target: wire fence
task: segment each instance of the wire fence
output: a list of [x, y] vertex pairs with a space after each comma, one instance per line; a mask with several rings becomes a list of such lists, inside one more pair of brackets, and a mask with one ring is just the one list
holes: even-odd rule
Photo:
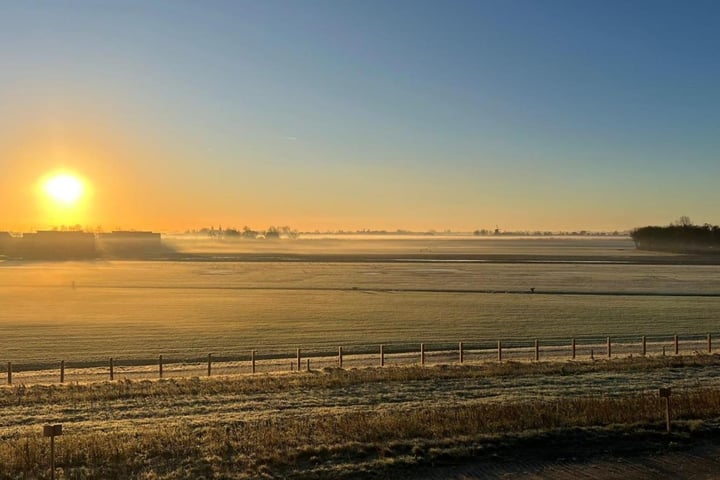
[[125, 359], [119, 356], [83, 361], [61, 360], [54, 362], [22, 363], [4, 362], [0, 365], [0, 375], [6, 378], [6, 384], [49, 384], [54, 383], [152, 379], [307, 371], [337, 368], [358, 368], [419, 365], [424, 366], [447, 364], [473, 364], [495, 361], [559, 361], [568, 360], [583, 361], [638, 356], [713, 354], [713, 333], [703, 334], [632, 336], [580, 336], [572, 338], [515, 338], [495, 340], [485, 339], [462, 342], [400, 342], [381, 344], [361, 344], [332, 347], [325, 345], [310, 345], [297, 348], [275, 347], [235, 354], [209, 354], [202, 358], [183, 358], [179, 355], [160, 355], [156, 357]]

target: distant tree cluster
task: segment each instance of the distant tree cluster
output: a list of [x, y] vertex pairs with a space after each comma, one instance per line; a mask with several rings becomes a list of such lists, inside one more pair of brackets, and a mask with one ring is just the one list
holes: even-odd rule
[[665, 227], [657, 226], [648, 226], [635, 229], [630, 233], [637, 249], [648, 250], [691, 253], [705, 253], [720, 252], [720, 226], [708, 224], [700, 225], [694, 225], [689, 217], [683, 216], [677, 221]]
[[494, 230], [484, 229], [479, 229], [472, 232], [474, 236], [526, 236], [530, 237], [551, 236], [590, 236], [594, 237], [599, 236], [614, 236], [627, 235], [627, 231], [622, 232], [617, 230], [613, 231], [592, 231], [588, 230], [566, 231], [559, 231], [537, 230], [532, 231], [528, 230], [504, 231], [496, 227]]
[[213, 227], [199, 229], [198, 233], [203, 234], [215, 239], [221, 240], [246, 239], [256, 239], [260, 238], [269, 239], [292, 238], [291, 239], [297, 238], [298, 232], [292, 229], [288, 226], [283, 226], [279, 227], [273, 226], [268, 227], [265, 231], [254, 230], [247, 226], [243, 227], [242, 231], [234, 228], [229, 228], [223, 229], [222, 225], [217, 229]]

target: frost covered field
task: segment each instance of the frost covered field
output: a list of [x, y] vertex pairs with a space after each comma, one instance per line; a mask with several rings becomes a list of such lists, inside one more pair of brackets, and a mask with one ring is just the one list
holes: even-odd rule
[[[71, 263], [0, 262], [0, 370], [4, 381], [6, 360], [15, 366], [13, 385], [0, 385], [0, 405], [5, 413], [0, 428], [0, 478], [46, 478], [47, 441], [40, 434], [39, 424], [61, 422], [65, 431], [57, 449], [64, 478], [365, 478], [374, 471], [378, 478], [414, 478], [437, 460], [466, 459], [495, 450], [526, 453], [527, 462], [572, 444], [584, 445], [577, 458], [591, 458], [610, 441], [647, 446], [654, 454], [665, 442], [656, 386], [672, 385], [675, 426], [684, 438], [715, 438], [718, 413], [718, 355], [702, 355], [703, 342], [683, 344], [682, 356], [660, 356], [658, 348], [671, 348], [668, 335], [719, 333], [720, 266], [698, 262], [687, 266], [685, 258], [637, 252], [624, 239], [501, 240], [399, 240], [347, 241], [316, 239], [304, 242], [184, 243], [173, 260]], [[589, 361], [590, 345], [582, 344], [577, 363], [567, 361], [569, 337], [633, 335], [633, 344], [615, 345], [613, 360]], [[537, 338], [544, 342], [543, 361], [475, 362], [494, 359], [493, 342]], [[334, 357], [312, 357], [312, 371], [288, 374], [293, 349], [331, 354], [340, 344], [357, 354], [338, 369]], [[469, 345], [464, 365], [457, 365], [456, 351], [429, 351], [429, 365], [420, 367], [416, 350], [401, 350], [398, 343], [456, 346], [459, 339]], [[247, 354], [254, 348], [286, 373], [249, 375]], [[665, 335], [649, 357], [638, 357], [640, 335]], [[378, 364], [378, 343], [387, 346], [388, 368], [352, 368]], [[529, 360], [533, 350], [526, 344], [504, 360]], [[202, 358], [211, 351], [215, 357], [213, 376], [205, 376]], [[58, 383], [58, 360], [66, 360], [67, 374], [64, 385]], [[157, 381], [159, 354], [167, 360], [164, 380]], [[108, 357], [116, 360], [114, 381], [108, 382]], [[527, 438], [541, 453], [525, 452]], [[491, 469], [500, 464], [490, 462], [472, 468]], [[602, 338], [594, 353], [603, 359]], [[552, 359], [552, 349], [565, 349]]]
[[[397, 342], [450, 342], [521, 338], [564, 338], [587, 335], [664, 335], [714, 332], [720, 330], [720, 266], [612, 262], [651, 258], [653, 254], [636, 253], [626, 239], [501, 240], [364, 240], [314, 240], [276, 243], [276, 250], [298, 254], [290, 259], [272, 257], [267, 242], [239, 242], [236, 251], [257, 245], [265, 257], [227, 257], [228, 245], [189, 244], [198, 251], [180, 261], [59, 263], [0, 262], [0, 360], [11, 359], [18, 363], [49, 362], [62, 358], [92, 362], [112, 356], [147, 360], [161, 353], [176, 358], [198, 358], [210, 352], [220, 356], [247, 352], [254, 348], [261, 351], [288, 350], [301, 346], [364, 345]], [[397, 260], [379, 255], [421, 253], [424, 257]], [[476, 256], [500, 253], [502, 263], [489, 263]], [[571, 251], [574, 263], [561, 263]], [[308, 252], [316, 255], [308, 261], [302, 259]], [[543, 264], [533, 261], [534, 256], [543, 258]]]

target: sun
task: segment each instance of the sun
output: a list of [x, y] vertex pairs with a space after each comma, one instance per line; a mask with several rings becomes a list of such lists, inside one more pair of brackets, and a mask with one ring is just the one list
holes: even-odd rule
[[81, 199], [85, 192], [85, 187], [83, 181], [78, 177], [72, 174], [64, 173], [60, 173], [50, 177], [43, 183], [43, 189], [45, 193], [55, 204], [67, 207], [71, 207], [77, 204]]

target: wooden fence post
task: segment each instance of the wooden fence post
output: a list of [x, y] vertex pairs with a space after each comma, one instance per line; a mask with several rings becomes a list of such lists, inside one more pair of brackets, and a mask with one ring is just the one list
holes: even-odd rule
[[340, 346], [338, 348], [338, 362], [339, 368], [343, 368], [343, 348], [344, 347]]
[[64, 383], [65, 373], [65, 364], [64, 360], [61, 360], [60, 363], [60, 383]]
[[500, 340], [498, 340], [497, 345], [497, 359], [498, 361], [502, 361], [502, 341]]
[[425, 364], [425, 350], [424, 343], [421, 343], [420, 346], [420, 355], [421, 365], [424, 366]]
[[659, 395], [664, 401], [665, 405], [666, 427], [666, 432], [669, 433], [671, 432], [671, 408], [670, 403], [671, 391], [671, 387], [659, 388]]
[[163, 377], [163, 356], [161, 355], [159, 355], [159, 378], [162, 379]]
[[297, 348], [296, 353], [296, 358], [297, 372], [300, 372], [301, 370], [301, 349], [299, 348]]
[[251, 352], [251, 371], [254, 375], [256, 372], [256, 352], [257, 351], [253, 350]]
[[607, 337], [607, 357], [610, 358], [611, 358], [612, 354], [612, 348], [611, 341], [611, 337]]
[[679, 344], [678, 335], [674, 335], [674, 354], [677, 355], [679, 354]]
[[380, 347], [380, 366], [383, 367], [385, 363], [384, 350], [384, 345], [381, 344]]
[[535, 339], [534, 345], [535, 349], [535, 361], [539, 361], [540, 356], [539, 343], [538, 339]]
[[207, 371], [207, 375], [208, 377], [211, 376], [212, 372], [212, 353], [209, 353], [208, 356]]
[[310, 358], [308, 358], [306, 359], [307, 365], [307, 372], [310, 372], [311, 371], [310, 362]]
[[463, 342], [459, 342], [459, 363], [462, 364], [463, 364], [464, 360], [464, 353], [463, 346]]
[[110, 380], [113, 381], [114, 379], [114, 361], [112, 357], [111, 356], [109, 360], [110, 374]]
[[712, 337], [710, 333], [708, 333], [707, 336], [707, 347], [708, 353], [712, 353]]
[[647, 349], [646, 348], [646, 336], [643, 335], [642, 338], [642, 356], [646, 356]]
[[571, 340], [572, 357], [573, 361], [576, 357], [576, 341], [574, 337]]
[[7, 365], [7, 384], [10, 385], [12, 384], [12, 363], [9, 361]]

